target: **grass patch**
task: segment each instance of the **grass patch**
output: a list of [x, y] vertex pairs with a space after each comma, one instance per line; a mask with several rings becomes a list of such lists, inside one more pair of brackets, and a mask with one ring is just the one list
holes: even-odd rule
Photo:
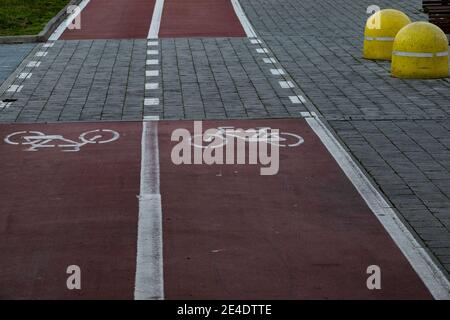
[[69, 3], [69, 0], [0, 0], [0, 36], [25, 35], [32, 35], [37, 34], [41, 31], [51, 18], [52, 18], [63, 8]]

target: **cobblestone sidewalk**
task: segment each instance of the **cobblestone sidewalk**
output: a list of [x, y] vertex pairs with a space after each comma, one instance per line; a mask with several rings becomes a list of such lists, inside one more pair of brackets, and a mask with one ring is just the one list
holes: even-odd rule
[[432, 80], [401, 80], [390, 77], [390, 64], [386, 62], [373, 62], [361, 59], [364, 25], [367, 18], [366, 8], [374, 3], [382, 8], [397, 8], [408, 14], [413, 21], [427, 20], [427, 16], [420, 12], [421, 4], [420, 0], [406, 1], [298, 0], [241, 0], [243, 7], [259, 34], [282, 65], [328, 122], [356, 159], [366, 170], [398, 211], [448, 272], [450, 268], [450, 101], [450, 79]]
[[35, 44], [24, 44], [10, 45], [2, 44], [0, 47], [0, 86], [17, 67], [24, 58], [28, 55], [30, 51], [34, 48]]
[[283, 74], [273, 75], [270, 65], [263, 61], [267, 56], [258, 44], [254, 44], [247, 38], [199, 38], [195, 39], [163, 39], [158, 41], [132, 40], [59, 41], [40, 46], [33, 57], [11, 86], [0, 98], [14, 101], [0, 112], [0, 122], [94, 121], [99, 120], [141, 120], [143, 116], [157, 115], [165, 119], [203, 119], [258, 118], [270, 117], [275, 118], [298, 117], [301, 111], [306, 110], [302, 104], [293, 104], [290, 97], [296, 94], [289, 87], [284, 88], [279, 85], [284, 79]]

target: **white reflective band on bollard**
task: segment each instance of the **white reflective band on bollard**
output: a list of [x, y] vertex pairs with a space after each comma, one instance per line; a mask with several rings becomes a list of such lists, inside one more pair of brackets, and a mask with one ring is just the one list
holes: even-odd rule
[[393, 37], [367, 37], [367, 36], [364, 38], [368, 41], [388, 41], [386, 42], [394, 41], [395, 38]]
[[393, 55], [407, 57], [429, 58], [438, 57], [444, 57], [449, 55], [449, 53], [447, 50], [446, 52], [430, 53], [411, 52], [393, 51]]

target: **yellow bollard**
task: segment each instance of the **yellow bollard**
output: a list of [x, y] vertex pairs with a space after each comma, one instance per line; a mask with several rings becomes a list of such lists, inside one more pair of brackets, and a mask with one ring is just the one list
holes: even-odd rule
[[445, 34], [440, 28], [433, 24], [426, 22], [415, 22], [403, 28], [397, 35], [394, 41], [393, 49], [391, 70], [392, 76], [400, 78], [430, 79], [435, 78], [444, 78], [449, 76], [449, 51], [448, 40]]
[[368, 18], [365, 28], [363, 56], [365, 59], [382, 60], [391, 60], [392, 54], [392, 47], [394, 39], [399, 30], [410, 23], [411, 21], [406, 14], [394, 9], [384, 9], [377, 12]]

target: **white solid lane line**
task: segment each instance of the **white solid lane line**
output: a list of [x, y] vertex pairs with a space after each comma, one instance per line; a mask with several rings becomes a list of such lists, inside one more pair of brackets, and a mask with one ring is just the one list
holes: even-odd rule
[[153, 13], [150, 27], [147, 39], [156, 39], [158, 38], [161, 20], [164, 4], [164, 0], [156, 0]]
[[257, 36], [250, 22], [244, 12], [238, 0], [231, 0], [234, 10], [248, 38], [256, 38]]
[[80, 10], [76, 10], [67, 17], [58, 27], [49, 38], [48, 40], [51, 41], [55, 41], [59, 39], [62, 34], [66, 29], [72, 22], [81, 12], [87, 5], [90, 1], [91, 0], [84, 0], [78, 5], [79, 9]]
[[143, 121], [141, 148], [141, 166], [138, 231], [136, 272], [134, 298], [137, 300], [164, 299], [162, 236], [162, 215], [160, 187], [159, 149], [158, 142], [158, 121]]
[[393, 210], [356, 164], [348, 153], [318, 117], [314, 113], [309, 117], [305, 117], [306, 121], [325, 146], [336, 161], [381, 223], [419, 276], [425, 284], [435, 299], [450, 299], [450, 284], [443, 273], [430, 257], [426, 251], [417, 241]]

